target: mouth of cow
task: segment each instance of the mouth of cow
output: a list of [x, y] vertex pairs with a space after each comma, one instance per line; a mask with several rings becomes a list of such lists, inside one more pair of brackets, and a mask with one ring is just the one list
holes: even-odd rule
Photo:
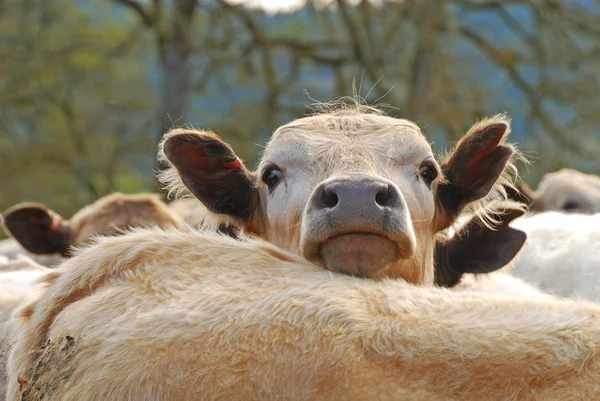
[[349, 232], [347, 233], [334, 235], [321, 242], [317, 248], [317, 256], [327, 269], [351, 275], [366, 277], [381, 271], [401, 257], [401, 253], [400, 245], [385, 235], [379, 233], [361, 232]]

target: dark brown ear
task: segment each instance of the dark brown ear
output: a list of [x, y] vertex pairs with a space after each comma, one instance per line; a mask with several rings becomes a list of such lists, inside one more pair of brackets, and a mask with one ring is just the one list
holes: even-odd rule
[[457, 145], [447, 160], [441, 163], [442, 170], [447, 181], [439, 184], [437, 194], [436, 227], [438, 232], [448, 227], [467, 204], [487, 196], [490, 191], [506, 167], [514, 151], [512, 147], [503, 144], [503, 140], [509, 129], [509, 123], [501, 119], [489, 119], [474, 125]]
[[509, 187], [505, 187], [508, 197], [508, 199], [513, 200], [517, 202], [522, 203], [526, 205], [530, 205], [535, 198], [533, 192], [529, 186], [523, 181], [519, 181], [516, 186], [516, 190]]
[[254, 185], [254, 177], [238, 158], [229, 145], [212, 133], [180, 129], [176, 129], [166, 134], [163, 144], [163, 152], [167, 159], [177, 171], [184, 185], [212, 212], [219, 214], [224, 214], [247, 221], [251, 219], [258, 208], [258, 192]]
[[34, 254], [60, 254], [67, 257], [69, 253], [70, 239], [70, 230], [67, 224], [65, 224], [59, 216], [42, 205], [33, 203], [23, 203], [12, 207], [3, 214], [3, 224], [6, 232], [14, 238], [28, 251]]
[[499, 223], [494, 224], [495, 231], [482, 225], [474, 218], [467, 224], [452, 238], [445, 242], [438, 241], [436, 245], [435, 262], [435, 282], [437, 286], [452, 287], [459, 283], [464, 273], [476, 273], [480, 274], [493, 272], [507, 265], [517, 254], [525, 243], [527, 236], [525, 232], [509, 227], [510, 222], [523, 215], [524, 211], [517, 209], [511, 209], [505, 214], [498, 216]]

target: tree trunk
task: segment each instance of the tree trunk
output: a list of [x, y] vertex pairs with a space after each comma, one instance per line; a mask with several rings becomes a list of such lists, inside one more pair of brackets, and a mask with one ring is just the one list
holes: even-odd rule
[[179, 125], [185, 122], [185, 113], [188, 101], [190, 82], [189, 52], [185, 49], [180, 41], [173, 37], [169, 37], [164, 40], [160, 47], [160, 55], [159, 53], [161, 72], [160, 103], [159, 108], [159, 138], [168, 130], [175, 125]]
[[[157, 141], [159, 141], [163, 134], [171, 128], [185, 123], [185, 113], [187, 109], [189, 93], [191, 88], [190, 75], [191, 35], [193, 18], [197, 0], [175, 0], [167, 26], [155, 26], [159, 63], [161, 71], [160, 101], [159, 108]], [[156, 164], [156, 169], [160, 169], [160, 165]]]

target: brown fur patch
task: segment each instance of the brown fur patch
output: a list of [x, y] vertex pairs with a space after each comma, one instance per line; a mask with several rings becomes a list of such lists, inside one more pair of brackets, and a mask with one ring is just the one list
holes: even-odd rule
[[17, 319], [21, 320], [21, 321], [25, 322], [29, 320], [33, 314], [35, 310], [35, 305], [34, 303], [30, 303], [19, 310], [18, 314], [16, 315]]

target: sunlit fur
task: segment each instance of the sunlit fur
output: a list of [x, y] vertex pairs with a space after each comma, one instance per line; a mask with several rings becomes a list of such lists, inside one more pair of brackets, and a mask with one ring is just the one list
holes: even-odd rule
[[160, 200], [158, 195], [145, 193], [129, 194], [114, 193], [103, 197], [78, 211], [68, 222], [72, 233], [72, 244], [76, 246], [86, 243], [92, 236], [115, 234], [126, 227], [140, 227], [156, 225], [160, 227], [182, 227], [183, 223], [179, 216], [172, 213], [164, 203]]
[[[254, 228], [245, 227], [247, 232], [252, 232], [272, 243], [298, 254], [302, 254], [300, 235], [303, 222], [302, 215], [312, 190], [325, 179], [351, 172], [359, 172], [388, 179], [398, 186], [408, 205], [412, 226], [417, 242], [416, 251], [411, 259], [400, 260], [381, 272], [375, 277], [399, 277], [414, 283], [433, 284], [433, 259], [435, 196], [438, 183], [445, 179], [441, 174], [434, 182], [431, 189], [417, 178], [420, 163], [433, 153], [431, 148], [418, 126], [411, 121], [383, 116], [376, 108], [359, 106], [331, 107], [328, 112], [296, 120], [277, 129], [264, 149], [256, 174], [257, 184], [260, 191], [261, 210]], [[486, 205], [493, 199], [506, 199], [505, 185], [512, 186], [515, 169], [511, 159], [487, 197], [468, 206], [485, 221], [493, 218]], [[285, 171], [285, 180], [270, 194], [260, 179], [264, 167], [268, 162], [275, 163]], [[175, 169], [172, 165], [161, 173], [160, 179], [170, 193], [176, 197], [187, 196], [188, 192]], [[500, 115], [476, 123], [469, 133], [479, 130], [490, 124], [510, 124], [506, 116]], [[159, 159], [170, 165], [163, 150], [163, 143], [178, 132], [166, 134], [159, 148]], [[510, 129], [500, 143], [503, 144]], [[515, 151], [515, 158], [520, 155]]]
[[383, 399], [387, 400], [598, 399], [600, 395], [600, 306], [582, 302], [509, 296], [496, 293], [477, 293], [411, 285], [401, 280], [376, 281], [332, 273], [260, 240], [235, 241], [230, 238], [196, 232], [169, 232], [139, 230], [127, 236], [105, 238], [70, 260], [46, 281], [50, 286], [38, 301], [23, 308], [19, 337], [9, 359], [9, 401], [24, 399], [65, 400], [268, 400], [279, 399], [362, 400]]
[[210, 212], [198, 199], [191, 197], [185, 197], [183, 198], [174, 200], [168, 204], [169, 209], [178, 216], [179, 216], [184, 223], [193, 228], [197, 228], [215, 231], [223, 224], [227, 225], [232, 224], [238, 227], [242, 228], [243, 224], [240, 226], [238, 222], [225, 215], [218, 215]]

